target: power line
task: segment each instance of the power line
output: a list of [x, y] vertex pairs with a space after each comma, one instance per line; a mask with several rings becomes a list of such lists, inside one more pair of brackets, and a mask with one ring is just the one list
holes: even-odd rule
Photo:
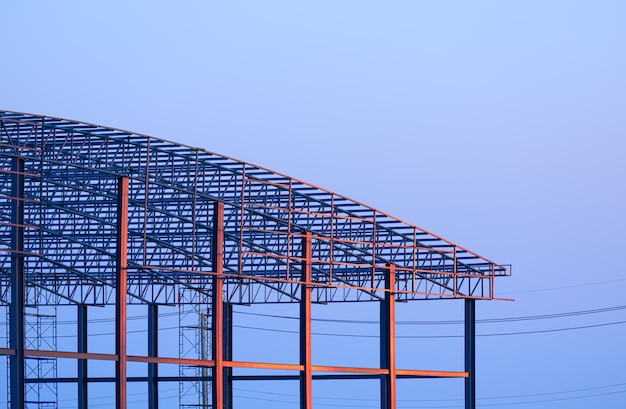
[[626, 281], [626, 278], [622, 278], [618, 279], [610, 280], [594, 282], [584, 284], [580, 284], [565, 286], [555, 287], [540, 289], [529, 290], [525, 290], [506, 292], [500, 293], [504, 295], [515, 294], [552, 291], [564, 289], [577, 288], [605, 284], [617, 282]]
[[[568, 331], [593, 328], [625, 324], [626, 321], [615, 321], [612, 322], [571, 327], [539, 330], [519, 331], [515, 332], [495, 333], [477, 334], [478, 337], [509, 336]], [[464, 335], [397, 335], [396, 338], [401, 339], [429, 339], [452, 338], [462, 338]], [[343, 337], [366, 338], [378, 338], [380, 335], [354, 334], [331, 333], [321, 332], [313, 332], [312, 335]], [[233, 325], [233, 327], [245, 329], [264, 331], [270, 332], [299, 334], [299, 331], [280, 329], [256, 327], [252, 326], [238, 325]], [[106, 332], [104, 333], [96, 333], [88, 334], [91, 336], [101, 336], [114, 335], [116, 332]], [[148, 329], [129, 330], [127, 333], [139, 333], [146, 332]], [[74, 338], [76, 335], [57, 335], [57, 338]], [[169, 330], [180, 329], [177, 325], [176, 327], [170, 327], [160, 328], [160, 330]], [[6, 339], [6, 336], [0, 338], [1, 339]]]
[[[615, 321], [606, 323], [551, 329], [523, 331], [502, 333], [495, 333], [477, 334], [476, 337], [508, 336], [568, 331], [609, 326], [616, 325], [625, 324], [626, 321]], [[397, 335], [396, 338], [401, 339], [429, 339], [452, 338], [463, 338], [463, 335]], [[357, 338], [379, 338], [379, 335], [357, 334], [327, 333], [325, 332], [313, 332], [312, 335], [327, 336]], [[233, 325], [233, 327], [244, 329], [256, 330], [270, 332], [282, 333], [299, 334], [298, 331], [291, 330], [267, 328], [239, 325]], [[114, 335], [116, 332], [106, 332], [104, 333], [96, 333], [88, 334], [91, 336], [107, 336]], [[147, 331], [147, 329], [126, 331], [129, 333], [142, 333]], [[74, 338], [76, 335], [57, 335], [57, 338]], [[179, 329], [179, 327], [166, 327], [159, 330], [168, 330]], [[0, 337], [0, 339], [6, 339], [6, 337]]]
[[[475, 323], [497, 323], [552, 319], [595, 314], [626, 310], [626, 305], [614, 306], [594, 309], [564, 312], [548, 314], [497, 318], [477, 319]], [[397, 325], [456, 325], [463, 324], [464, 320], [401, 320], [396, 322]], [[312, 318], [312, 321], [322, 322], [360, 324], [375, 325], [379, 324], [379, 320], [359, 320], [341, 319], [319, 318]], [[299, 317], [285, 315], [269, 314], [240, 311], [234, 311], [236, 314], [258, 316], [283, 319], [299, 320]], [[89, 319], [89, 323], [113, 322], [115, 318], [107, 318]], [[74, 320], [56, 321], [56, 325], [72, 325], [77, 323]], [[132, 316], [128, 316], [126, 320], [138, 320], [147, 318], [147, 315], [136, 315]], [[172, 316], [180, 315], [178, 311], [167, 313], [159, 314], [159, 317]], [[6, 322], [0, 322], [0, 325], [6, 325]]]
[[[612, 395], [626, 393], [626, 390], [615, 391], [592, 394], [569, 397], [536, 400], [521, 402], [493, 403], [481, 404], [484, 407], [499, 406], [520, 405], [551, 402], [584, 399], [594, 397]], [[274, 399], [236, 395], [236, 397], [242, 398], [284, 403], [298, 403], [290, 400]], [[450, 408], [458, 408], [463, 407], [458, 405], [436, 406], [427, 407], [421, 406], [403, 406], [404, 409], [427, 409]], [[345, 404], [317, 403], [316, 406], [345, 407], [369, 407], [376, 408], [379, 406], [365, 406], [362, 404], [355, 405]]]
[[[580, 392], [584, 392], [594, 390], [612, 388], [626, 385], [626, 382], [622, 383], [613, 384], [591, 387], [571, 389], [559, 391], [538, 393], [526, 394], [503, 396], [486, 397], [482, 398], [478, 398], [478, 400], [497, 400], [512, 399], [554, 395], [565, 394]], [[461, 401], [465, 400], [461, 398], [459, 399], [431, 399], [427, 400], [413, 399], [399, 400], [397, 401], [412, 402], [428, 402], [451, 401]]]
[[[551, 319], [576, 316], [593, 314], [609, 312], [622, 310], [626, 310], [626, 305], [615, 306], [595, 309], [557, 313], [538, 315], [483, 319], [476, 320], [476, 323], [496, 323]], [[464, 320], [437, 320], [415, 321], [402, 321], [396, 321], [396, 325], [440, 325], [463, 324]], [[379, 324], [379, 320], [348, 320], [320, 318], [313, 318], [312, 321], [325, 322], [341, 323], [364, 324]], [[298, 317], [283, 315], [257, 313], [240, 311], [235, 312], [239, 314], [276, 318], [298, 320]]]
[[[617, 325], [626, 323], [626, 321], [616, 321], [607, 323], [552, 329], [541, 330], [523, 331], [503, 333], [497, 333], [477, 334], [476, 337], [506, 336], [531, 334], [566, 331]], [[396, 338], [401, 339], [427, 339], [450, 338], [463, 338], [465, 335], [397, 335]], [[313, 335], [342, 337], [365, 338], [379, 338], [379, 335], [355, 334], [312, 332]], [[237, 325], [232, 325], [238, 328], [273, 332], [299, 334], [298, 331], [257, 327]]]
[[[626, 393], [626, 390], [618, 390], [620, 391], [607, 392], [595, 394], [577, 396], [573, 397], [554, 398], [552, 399], [537, 400], [522, 402], [495, 403], [489, 404], [481, 404], [481, 406], [499, 406], [520, 405], [529, 404], [550, 402], [571, 400], [584, 399], [594, 397], [610, 395]], [[445, 406], [439, 406], [439, 408], [445, 408]], [[447, 406], [450, 407], [458, 407], [456, 406]]]
[[[579, 388], [560, 391], [527, 394], [478, 398], [479, 401], [486, 400], [492, 400], [513, 399], [527, 397], [532, 397], [554, 395], [588, 391], [593, 390], [612, 388], [626, 385], [626, 382], [621, 383], [599, 386], [583, 388]], [[463, 401], [463, 398], [458, 398], [454, 399], [398, 399], [397, 402], [442, 402]], [[237, 388], [238, 391], [250, 392], [254, 393], [274, 395], [283, 396], [296, 397], [300, 395], [276, 392], [260, 391]], [[371, 401], [371, 399], [365, 398], [328, 397], [314, 396], [315, 399], [339, 400], [354, 401]]]
[[[523, 397], [531, 397], [570, 393], [602, 389], [626, 385], [626, 383], [618, 383], [616, 384], [551, 392], [504, 396], [480, 398], [477, 400], [511, 399]], [[625, 393], [626, 390], [619, 390], [594, 394], [569, 397], [536, 400], [523, 402], [496, 403], [488, 404], [481, 404], [481, 406], [499, 406], [541, 403], [557, 401], [583, 399], [593, 397]], [[289, 397], [297, 397], [300, 395], [276, 392], [260, 391], [237, 388], [237, 391], [252, 393]], [[361, 398], [330, 397], [314, 396], [314, 399], [322, 399], [340, 401], [352, 401], [371, 402], [373, 399]], [[440, 402], [463, 401], [463, 399], [398, 399], [397, 402]], [[252, 399], [283, 403], [298, 403], [293, 401], [245, 396], [235, 394], [236, 398]], [[320, 406], [351, 407], [369, 407], [371, 406], [340, 404], [321, 403], [315, 404]], [[449, 406], [441, 406], [431, 407], [432, 409], [441, 408], [457, 408], [457, 405]], [[174, 399], [179, 395], [172, 395], [170, 396], [160, 396], [160, 399]], [[106, 397], [91, 397], [90, 401], [96, 401], [110, 398]], [[104, 406], [109, 405], [104, 403], [96, 403], [89, 406]], [[136, 395], [145, 395], [146, 392], [129, 394], [127, 396]], [[144, 400], [133, 400], [128, 403], [142, 402]], [[170, 389], [163, 392], [172, 392], [177, 389]], [[65, 399], [64, 402], [76, 401]], [[419, 407], [405, 407], [408, 409]], [[429, 409], [422, 406], [418, 408]]]

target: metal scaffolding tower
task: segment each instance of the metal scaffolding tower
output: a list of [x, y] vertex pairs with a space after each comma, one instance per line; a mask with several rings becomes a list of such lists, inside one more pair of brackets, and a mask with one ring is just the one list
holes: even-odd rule
[[[184, 299], [179, 308], [179, 355], [180, 359], [204, 360], [210, 359], [210, 338], [211, 318], [206, 297], [197, 298], [199, 294], [190, 292], [183, 292], [180, 297]], [[191, 364], [179, 365], [179, 374], [181, 378], [179, 385], [179, 408], [196, 408], [205, 409], [210, 407], [209, 367]], [[188, 299], [189, 295], [197, 299]]]
[[[57, 336], [56, 315], [55, 306], [46, 307], [53, 310], [48, 314], [38, 311], [43, 307], [35, 308], [33, 312], [26, 314], [26, 347], [30, 350], [57, 350]], [[26, 403], [29, 408], [44, 409], [58, 409], [58, 385], [55, 383], [47, 383], [34, 382], [26, 384]], [[53, 378], [57, 378], [57, 359], [53, 357], [41, 357], [27, 356], [25, 362], [25, 374], [26, 378], [34, 379]]]
[[[465, 378], [465, 408], [475, 408], [475, 300], [494, 300], [495, 277], [510, 275], [510, 269], [423, 229], [351, 199], [285, 175], [221, 155], [140, 134], [64, 119], [0, 110], [0, 303], [8, 307], [8, 346], [0, 348], [0, 355], [8, 356], [10, 409], [57, 407], [58, 384], [75, 383], [77, 408], [88, 408], [89, 385], [102, 381], [115, 384], [115, 407], [127, 408], [127, 384], [138, 382], [146, 384], [149, 409], [159, 408], [159, 384], [168, 382], [179, 385], [179, 407], [233, 408], [233, 382], [244, 378], [233, 371], [245, 368], [286, 371], [284, 375], [245, 375], [245, 380], [284, 379], [299, 380], [301, 409], [312, 408], [312, 384], [317, 379], [380, 379], [380, 408], [396, 408], [396, 380], [400, 378]], [[465, 367], [460, 371], [405, 369], [395, 354], [395, 302], [432, 299], [463, 299], [465, 307]], [[380, 365], [374, 368], [316, 365], [312, 358], [311, 304], [351, 301], [380, 303]], [[299, 306], [299, 362], [290, 364], [234, 361], [232, 350], [233, 305], [296, 302]], [[115, 352], [91, 353], [88, 310], [108, 306], [115, 309]], [[164, 356], [159, 343], [160, 306], [179, 306], [179, 355]], [[129, 354], [128, 305], [147, 306], [146, 354]], [[68, 310], [69, 306], [76, 306], [76, 348], [57, 347], [56, 310]], [[76, 360], [76, 376], [59, 377], [55, 366], [58, 358]], [[114, 362], [115, 376], [88, 373], [88, 362]], [[129, 373], [129, 364], [145, 364], [147, 377]], [[178, 364], [178, 376], [163, 375], [160, 368]]]

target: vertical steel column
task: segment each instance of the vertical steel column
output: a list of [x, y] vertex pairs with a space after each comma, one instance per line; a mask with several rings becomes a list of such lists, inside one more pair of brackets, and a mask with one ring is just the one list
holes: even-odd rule
[[116, 353], [117, 357], [116, 366], [116, 409], [126, 409], [127, 403], [126, 394], [127, 364], [127, 262], [128, 226], [128, 188], [129, 182], [127, 177], [119, 177], [118, 182], [117, 212], [116, 279]]
[[311, 317], [312, 313], [311, 298], [312, 290], [311, 286], [312, 276], [312, 236], [311, 232], [306, 232], [302, 242], [302, 268], [301, 288], [299, 328], [300, 346], [300, 364], [304, 367], [300, 374], [300, 409], [312, 409], [312, 324]]
[[[233, 361], [233, 348], [232, 344], [233, 340], [233, 305], [224, 301], [223, 308], [223, 340], [224, 338], [223, 347], [223, 359], [227, 361]], [[233, 409], [233, 367], [226, 367], [224, 370], [224, 409]]]
[[224, 333], [223, 320], [224, 316], [223, 307], [223, 264], [224, 242], [224, 206], [222, 202], [216, 202], [214, 206], [213, 227], [212, 260], [213, 264], [212, 291], [212, 358], [214, 362], [212, 382], [212, 408], [216, 409], [220, 409], [224, 408], [224, 368], [223, 364], [224, 356], [224, 345], [223, 347]]
[[475, 299], [469, 299], [465, 299], [465, 321], [464, 319], [465, 334], [464, 338], [465, 342], [465, 370], [469, 376], [465, 380], [465, 409], [476, 409], [476, 395], [475, 350], [475, 339], [476, 335], [475, 328]]
[[382, 369], [387, 369], [388, 373], [381, 376], [381, 409], [396, 409], [396, 346], [395, 323], [395, 265], [388, 265], [385, 269], [385, 296], [380, 305], [380, 363]]
[[[77, 384], [78, 390], [78, 409], [87, 409], [88, 405], [88, 359], [77, 359], [77, 370], [78, 380]], [[88, 315], [87, 306], [81, 304], [77, 306], [78, 311], [77, 318], [77, 351], [80, 353], [88, 353]]]
[[[158, 304], [153, 303], [148, 305], [148, 356], [153, 357], [158, 357]], [[148, 363], [148, 403], [149, 409], [158, 409], [158, 363]]]
[[24, 257], [24, 196], [25, 186], [24, 172], [25, 168], [24, 159], [16, 157], [12, 159], [12, 169], [11, 194], [12, 198], [11, 207], [11, 276], [10, 280], [11, 292], [10, 316], [9, 320], [10, 330], [10, 348], [15, 350], [15, 354], [10, 356], [10, 397], [12, 409], [23, 409], [25, 405], [25, 314], [25, 280]]

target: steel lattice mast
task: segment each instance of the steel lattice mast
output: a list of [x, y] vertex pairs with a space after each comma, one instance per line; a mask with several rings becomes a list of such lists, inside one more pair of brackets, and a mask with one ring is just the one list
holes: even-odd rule
[[[306, 352], [310, 346], [310, 304], [314, 302], [380, 301], [387, 329], [380, 334], [392, 340], [395, 300], [465, 298], [469, 320], [473, 322], [473, 300], [494, 298], [494, 278], [510, 274], [507, 268], [430, 232], [348, 198], [288, 176], [218, 154], [135, 133], [68, 120], [0, 110], [0, 215], [0, 302], [12, 306], [11, 343], [5, 351], [12, 360], [11, 383], [24, 378], [18, 363], [24, 361], [23, 318], [19, 315], [25, 305], [115, 305], [118, 310], [117, 364], [118, 407], [124, 407], [125, 349], [125, 304], [156, 306], [203, 302], [211, 302], [213, 345], [212, 359], [190, 364], [214, 368], [212, 377], [232, 379], [232, 357], [223, 353], [223, 314], [232, 314], [232, 304], [301, 303], [301, 362], [303, 394], [308, 395], [314, 369]], [[379, 373], [385, 376], [386, 407], [395, 403], [395, 358], [388, 355], [393, 343], [388, 341]], [[214, 385], [225, 382], [213, 382], [213, 407], [229, 399]], [[11, 402], [19, 407], [16, 388]], [[157, 362], [156, 350], [151, 358], [141, 362]], [[311, 407], [306, 398], [302, 407]]]

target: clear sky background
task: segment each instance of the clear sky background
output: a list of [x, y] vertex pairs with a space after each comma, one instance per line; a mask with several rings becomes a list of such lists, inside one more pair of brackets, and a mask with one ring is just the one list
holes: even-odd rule
[[[1, 1], [0, 6], [1, 65], [0, 108], [61, 117], [121, 128], [204, 148], [273, 169], [351, 197], [423, 227], [501, 263], [513, 263], [513, 276], [497, 282], [496, 295], [517, 299], [478, 303], [478, 318], [524, 317], [622, 306], [626, 304], [626, 209], [626, 1], [251, 1]], [[610, 324], [573, 330], [478, 338], [478, 407], [569, 408], [624, 408], [626, 400], [626, 309], [614, 311], [554, 318], [479, 324], [478, 334], [537, 331]], [[399, 340], [400, 368], [462, 370], [462, 345], [458, 339], [404, 339]], [[463, 389], [460, 381], [414, 380], [399, 382], [400, 408], [460, 407]], [[377, 344], [369, 338], [317, 336], [316, 363], [376, 364]], [[314, 393], [318, 407], [376, 407], [376, 382], [347, 382], [340, 385], [316, 381]], [[236, 390], [238, 408], [296, 408], [297, 384], [245, 384]], [[461, 319], [462, 302], [418, 302], [400, 306], [399, 320]], [[265, 359], [269, 352], [254, 355], [250, 339], [267, 349], [296, 341], [292, 336], [237, 328], [236, 359]], [[376, 318], [375, 305], [327, 306], [314, 309], [320, 317]], [[435, 325], [398, 325], [399, 336], [457, 334], [462, 327]], [[376, 327], [358, 324], [339, 326], [321, 322], [313, 330], [375, 335]], [[297, 329], [292, 321], [240, 315], [241, 322], [278, 329]], [[110, 405], [111, 396], [92, 391], [93, 404]], [[133, 390], [133, 407], [145, 407], [141, 389]], [[175, 395], [176, 386], [165, 386], [163, 395]], [[284, 361], [297, 360], [295, 346]], [[292, 316], [297, 311], [272, 309]]]

